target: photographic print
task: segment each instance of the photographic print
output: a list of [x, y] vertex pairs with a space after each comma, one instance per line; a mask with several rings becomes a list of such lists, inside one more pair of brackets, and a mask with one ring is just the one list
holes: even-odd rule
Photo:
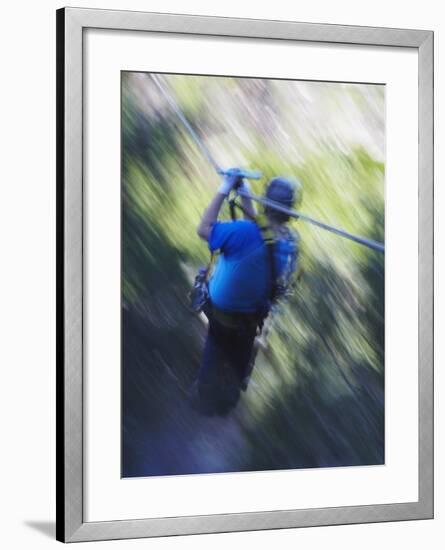
[[220, 76], [121, 72], [121, 424], [121, 476], [136, 477], [376, 465], [385, 463], [384, 357], [385, 345], [384, 235], [385, 231], [385, 86], [380, 84], [285, 80]]
[[426, 519], [434, 517], [433, 356], [433, 118], [434, 32], [423, 30], [75, 8], [57, 9], [57, 215], [56, 538], [72, 542]]

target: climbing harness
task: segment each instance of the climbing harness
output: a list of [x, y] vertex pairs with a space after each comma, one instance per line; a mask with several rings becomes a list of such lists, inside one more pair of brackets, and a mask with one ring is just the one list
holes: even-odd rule
[[224, 326], [235, 329], [241, 326], [253, 326], [257, 327], [259, 336], [263, 327], [264, 322], [277, 299], [285, 294], [285, 290], [282, 284], [277, 279], [274, 254], [275, 240], [275, 236], [268, 219], [265, 215], [249, 216], [242, 206], [235, 201], [235, 199], [231, 199], [230, 203], [232, 216], [232, 221], [236, 220], [236, 216], [235, 207], [239, 208], [243, 213], [254, 221], [258, 227], [267, 252], [271, 285], [269, 295], [267, 302], [262, 309], [252, 313], [230, 312], [226, 312], [218, 309], [211, 303], [210, 298], [208, 284], [210, 276], [212, 272], [215, 261], [216, 252], [212, 252], [210, 261], [207, 267], [200, 268], [192, 289], [189, 295], [192, 309], [199, 313], [203, 311], [207, 316], [212, 315], [214, 319]]
[[215, 261], [215, 253], [212, 253], [209, 263], [206, 267], [201, 267], [196, 275], [193, 286], [189, 294], [190, 304], [191, 307], [194, 312], [199, 313], [205, 311], [206, 307], [209, 303], [210, 299], [208, 283]]
[[[285, 207], [281, 204], [266, 198], [255, 195], [239, 189], [237, 192], [240, 196], [245, 197], [281, 212], [293, 218], [306, 222], [367, 247], [379, 252], [384, 253], [385, 249], [384, 244], [374, 240], [352, 234], [346, 231], [317, 220], [309, 216]], [[232, 170], [225, 170], [221, 169], [186, 118], [179, 106], [168, 91], [166, 86], [158, 75], [154, 74], [150, 74], [151, 79], [168, 103], [172, 108], [206, 158], [218, 174], [223, 175], [232, 175]], [[240, 170], [239, 175], [241, 178], [252, 179], [260, 179], [262, 176], [261, 172]]]

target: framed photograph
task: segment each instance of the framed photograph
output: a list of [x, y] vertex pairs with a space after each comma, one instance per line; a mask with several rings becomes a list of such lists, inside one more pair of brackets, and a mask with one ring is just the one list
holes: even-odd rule
[[57, 539], [68, 542], [433, 518], [433, 33], [428, 31], [71, 8], [57, 10]]

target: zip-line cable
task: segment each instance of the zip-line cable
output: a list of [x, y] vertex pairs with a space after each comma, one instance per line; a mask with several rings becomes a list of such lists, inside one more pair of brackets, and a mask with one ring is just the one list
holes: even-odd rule
[[[218, 174], [223, 175], [228, 174], [230, 170], [225, 170], [221, 169], [214, 159], [193, 128], [190, 124], [177, 103], [169, 93], [165, 85], [161, 80], [158, 75], [150, 74], [151, 77], [156, 86], [180, 119], [201, 151]], [[248, 171], [242, 170], [243, 176], [249, 179], [259, 179], [263, 176], [259, 171]]]
[[174, 99], [170, 95], [162, 82], [158, 76], [152, 73], [150, 76], [157, 87], [189, 132], [191, 136], [209, 162], [213, 167], [218, 174], [221, 174], [221, 169], [213, 158], [208, 150], [202, 142], [188, 121], [178, 105]]
[[262, 197], [241, 191], [236, 192], [241, 196], [260, 202], [265, 205], [284, 213], [296, 219], [299, 219], [343, 237], [347, 238], [357, 243], [368, 247], [380, 252], [384, 252], [384, 245], [377, 241], [352, 234], [346, 231], [332, 226], [323, 222], [318, 221], [311, 217], [289, 209], [280, 204], [263, 197]]
[[[370, 248], [379, 252], [384, 253], [385, 249], [384, 244], [374, 240], [352, 234], [342, 229], [338, 228], [317, 220], [309, 216], [287, 208], [281, 204], [264, 197], [238, 190], [237, 194], [243, 197], [247, 198], [284, 213], [293, 218], [301, 220]], [[151, 79], [182, 122], [201, 151], [218, 174], [222, 175], [230, 173], [230, 170], [222, 170], [214, 159], [210, 152], [202, 142], [198, 135], [190, 124], [179, 106], [173, 98], [158, 75], [150, 74]], [[254, 172], [242, 170], [242, 177], [249, 179], [260, 179], [263, 175], [259, 172]]]

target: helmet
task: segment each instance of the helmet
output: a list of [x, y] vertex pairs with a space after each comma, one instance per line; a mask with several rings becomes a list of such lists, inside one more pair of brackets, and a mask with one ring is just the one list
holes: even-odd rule
[[295, 202], [300, 203], [302, 192], [302, 185], [298, 180], [281, 177], [276, 177], [270, 180], [266, 188], [265, 197], [270, 200], [280, 203], [285, 207], [292, 208]]

